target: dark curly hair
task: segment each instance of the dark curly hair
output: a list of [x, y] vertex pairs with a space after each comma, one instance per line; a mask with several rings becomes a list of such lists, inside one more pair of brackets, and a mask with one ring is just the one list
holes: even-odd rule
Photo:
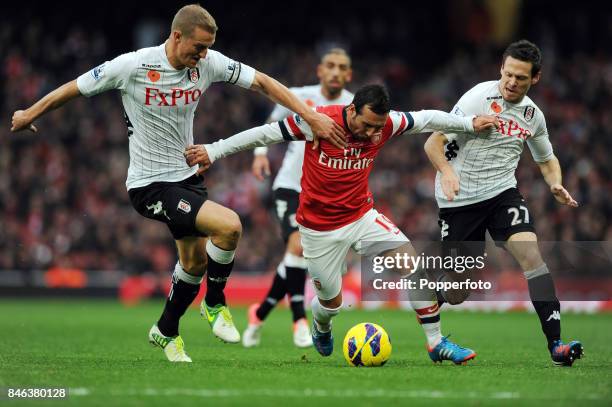
[[384, 86], [376, 84], [369, 85], [366, 85], [359, 89], [355, 94], [352, 103], [355, 107], [356, 113], [361, 113], [363, 106], [368, 105], [371, 111], [376, 114], [387, 114], [390, 110], [390, 98], [388, 92]]
[[542, 64], [542, 55], [538, 46], [527, 40], [523, 39], [512, 43], [505, 50], [502, 57], [502, 66], [508, 56], [526, 62], [530, 62], [532, 65], [531, 73], [532, 77], [536, 75], [540, 72]]

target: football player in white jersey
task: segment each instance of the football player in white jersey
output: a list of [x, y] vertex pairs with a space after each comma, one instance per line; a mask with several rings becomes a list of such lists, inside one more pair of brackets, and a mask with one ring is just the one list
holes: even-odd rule
[[[265, 299], [261, 303], [250, 305], [248, 312], [248, 326], [242, 335], [242, 342], [245, 347], [258, 346], [262, 338], [260, 330], [265, 319], [279, 301], [288, 295], [293, 323], [293, 341], [297, 347], [307, 347], [312, 345], [312, 340], [305, 314], [304, 303], [304, 289], [306, 278], [306, 264], [303, 254], [296, 216], [301, 188], [300, 184], [304, 154], [305, 142], [289, 143], [280, 169], [273, 183], [274, 198], [276, 213], [281, 226], [282, 236], [287, 248], [282, 261], [278, 266], [270, 289]], [[324, 54], [317, 68], [317, 75], [321, 83], [317, 85], [289, 88], [310, 106], [319, 106], [335, 104], [349, 105], [354, 95], [344, 88], [352, 79], [351, 59], [344, 49], [334, 48]], [[263, 181], [265, 175], [270, 175], [270, 165], [267, 155], [267, 147], [259, 147], [254, 150], [255, 156], [252, 167], [252, 171], [256, 178]], [[276, 105], [269, 118], [268, 123], [277, 122], [293, 113], [281, 105]]]
[[172, 277], [172, 286], [161, 317], [149, 332], [149, 341], [162, 349], [171, 362], [191, 362], [179, 332], [179, 320], [198, 293], [205, 272], [207, 276], [207, 292], [200, 311], [210, 325], [214, 334], [225, 342], [237, 343], [241, 340], [225, 301], [224, 289], [233, 265], [234, 254], [242, 229], [240, 219], [235, 212], [207, 199], [207, 192], [200, 176], [186, 164], [183, 155], [184, 148], [193, 143], [193, 121], [195, 109], [202, 94], [213, 82], [226, 82], [261, 92], [273, 101], [305, 116], [320, 137], [343, 146], [343, 129], [329, 118], [315, 112], [280, 83], [266, 75], [210, 49], [215, 42], [217, 26], [213, 17], [201, 6], [194, 4], [179, 9], [172, 22], [170, 36], [162, 45], [120, 55], [56, 89], [27, 109], [16, 111], [13, 116], [11, 132], [27, 129], [37, 132], [33, 122], [42, 115], [81, 95], [92, 96], [110, 89], [120, 89], [129, 139], [130, 162], [126, 184], [132, 204], [141, 215], [167, 224], [176, 242], [179, 258]]
[[[532, 302], [540, 320], [554, 365], [571, 366], [574, 361], [582, 356], [583, 348], [579, 341], [572, 341], [566, 344], [561, 341], [560, 308], [552, 278], [538, 248], [533, 219], [523, 198], [516, 187], [515, 173], [525, 142], [528, 147], [555, 199], [562, 204], [577, 208], [577, 203], [563, 186], [561, 169], [550, 142], [543, 113], [527, 95], [530, 87], [538, 82], [541, 76], [541, 52], [535, 44], [522, 40], [509, 45], [502, 57], [500, 80], [480, 83], [463, 95], [451, 112], [464, 117], [478, 111], [498, 115], [500, 127], [487, 135], [468, 133], [449, 134], [433, 133], [426, 142], [425, 150], [437, 171], [435, 187], [437, 201], [440, 208], [439, 221], [443, 241], [452, 242], [471, 241], [484, 242], [486, 230], [497, 244], [506, 248], [518, 262], [526, 277]], [[464, 291], [442, 292], [440, 300], [455, 304], [462, 302], [470, 294]], [[483, 250], [483, 246], [469, 250]], [[458, 250], [466, 247], [457, 245]]]

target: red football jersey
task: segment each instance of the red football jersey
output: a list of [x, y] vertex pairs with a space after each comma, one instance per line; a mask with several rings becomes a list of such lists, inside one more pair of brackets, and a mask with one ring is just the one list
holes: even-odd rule
[[374, 161], [380, 149], [389, 139], [410, 129], [415, 121], [409, 113], [391, 111], [379, 139], [363, 141], [355, 138], [348, 128], [345, 106], [334, 105], [316, 107], [317, 111], [330, 117], [344, 128], [348, 145], [343, 150], [322, 139], [317, 150], [313, 151], [310, 130], [299, 116], [295, 115], [290, 116], [281, 122], [281, 129], [286, 138], [309, 139], [306, 144], [301, 185], [300, 201], [296, 219], [302, 226], [319, 231], [326, 231], [338, 229], [357, 220], [373, 207], [373, 197], [368, 184], [369, 175], [373, 167]]

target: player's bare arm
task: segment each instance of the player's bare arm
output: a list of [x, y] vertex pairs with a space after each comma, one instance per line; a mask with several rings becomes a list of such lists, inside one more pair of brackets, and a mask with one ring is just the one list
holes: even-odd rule
[[409, 134], [414, 134], [423, 132], [440, 131], [465, 132], [470, 133], [487, 131], [495, 128], [499, 128], [499, 121], [497, 117], [491, 115], [475, 116], [477, 115], [465, 116], [460, 116], [437, 110], [423, 110], [416, 112], [411, 112], [411, 114], [420, 125], [415, 124], [413, 128], [410, 130]]
[[345, 136], [342, 127], [327, 116], [315, 112], [297, 97], [287, 88], [279, 82], [265, 74], [260, 72], [256, 72], [251, 89], [255, 90], [265, 95], [273, 101], [284, 106], [288, 109], [296, 113], [304, 119], [310, 126], [315, 136], [315, 144], [318, 144], [317, 138], [325, 139], [337, 147], [343, 149], [346, 145]]
[[201, 174], [207, 170], [215, 160], [246, 150], [278, 143], [286, 140], [284, 139], [278, 123], [272, 123], [252, 128], [241, 132], [226, 139], [221, 139], [213, 143], [204, 145], [190, 145], [185, 149], [184, 154], [186, 161], [189, 166], [199, 165], [198, 173]]
[[567, 190], [562, 186], [562, 174], [559, 162], [557, 158], [554, 156], [549, 160], [542, 163], [538, 163], [538, 165], [546, 183], [550, 186], [550, 191], [558, 202], [573, 207], [577, 207], [578, 205], [577, 201], [573, 199]]
[[49, 93], [29, 108], [25, 110], [18, 110], [13, 114], [11, 131], [15, 132], [27, 129], [37, 133], [37, 128], [33, 123], [36, 119], [48, 112], [61, 106], [80, 95], [76, 80], [72, 80]]
[[254, 159], [252, 165], [252, 173], [258, 181], [264, 181], [264, 178], [271, 175], [270, 163], [268, 158], [266, 154], [255, 154]]
[[454, 197], [459, 193], [459, 179], [452, 167], [448, 162], [444, 153], [444, 147], [448, 142], [447, 137], [442, 133], [438, 132], [434, 132], [429, 137], [424, 145], [424, 149], [430, 161], [436, 170], [441, 173], [441, 185], [444, 193], [449, 201], [453, 201]]

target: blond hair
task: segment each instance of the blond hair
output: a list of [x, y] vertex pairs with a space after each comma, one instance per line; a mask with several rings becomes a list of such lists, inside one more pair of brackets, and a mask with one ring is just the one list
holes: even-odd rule
[[214, 35], [218, 29], [215, 20], [209, 12], [198, 4], [191, 4], [185, 6], [178, 10], [173, 19], [171, 27], [171, 31], [179, 31], [186, 36], [191, 36], [196, 27], [198, 27]]

